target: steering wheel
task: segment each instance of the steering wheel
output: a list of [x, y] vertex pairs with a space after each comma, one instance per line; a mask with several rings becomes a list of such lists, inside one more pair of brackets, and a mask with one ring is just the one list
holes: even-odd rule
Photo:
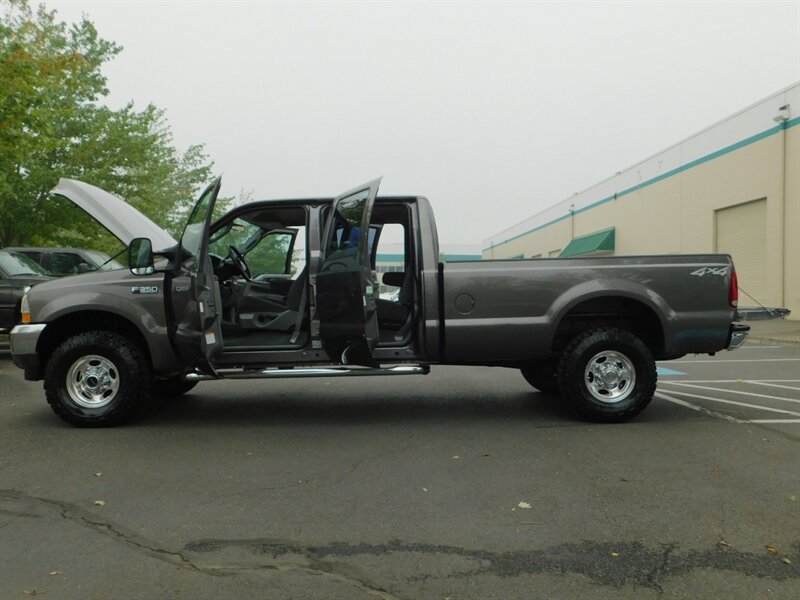
[[242, 276], [249, 280], [251, 279], [251, 273], [246, 263], [245, 263], [243, 255], [233, 245], [229, 245], [229, 256], [233, 265]]

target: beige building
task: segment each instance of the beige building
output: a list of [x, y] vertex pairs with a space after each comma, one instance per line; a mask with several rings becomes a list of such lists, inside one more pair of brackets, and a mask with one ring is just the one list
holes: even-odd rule
[[482, 258], [538, 258], [585, 255], [622, 255], [719, 252], [733, 255], [740, 287], [740, 306], [780, 306], [792, 309], [791, 319], [800, 319], [800, 126], [800, 82], [715, 124], [693, 136], [632, 167], [482, 242]]

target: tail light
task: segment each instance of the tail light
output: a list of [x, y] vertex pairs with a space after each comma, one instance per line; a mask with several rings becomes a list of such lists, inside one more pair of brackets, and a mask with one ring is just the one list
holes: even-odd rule
[[732, 267], [732, 271], [730, 283], [729, 296], [729, 305], [734, 308], [737, 308], [738, 304], [739, 289], [738, 288], [738, 280], [735, 268]]

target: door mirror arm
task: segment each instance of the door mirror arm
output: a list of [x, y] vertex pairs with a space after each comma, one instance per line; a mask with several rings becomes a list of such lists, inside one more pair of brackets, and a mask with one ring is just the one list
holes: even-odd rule
[[176, 273], [180, 267], [191, 255], [183, 249], [180, 244], [156, 252], [152, 252], [152, 246], [147, 250], [141, 245], [150, 243], [149, 238], [137, 238], [131, 242], [128, 248], [128, 255], [129, 267], [132, 273], [139, 276], [150, 275], [154, 273]]
[[158, 259], [165, 259], [155, 266], [155, 272], [176, 273], [179, 271], [181, 265], [191, 256], [187, 251], [183, 249], [180, 243], [153, 254]]

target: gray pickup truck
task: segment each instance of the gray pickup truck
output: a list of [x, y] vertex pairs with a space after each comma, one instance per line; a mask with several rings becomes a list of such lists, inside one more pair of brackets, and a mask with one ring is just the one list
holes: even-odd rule
[[[422, 197], [376, 197], [380, 180], [369, 182], [332, 199], [261, 201], [238, 206], [212, 223], [212, 213], [221, 182], [218, 178], [200, 195], [179, 242], [117, 196], [85, 183], [63, 179], [53, 191], [85, 209], [128, 246], [129, 270], [88, 273], [35, 286], [22, 300], [22, 322], [11, 331], [12, 358], [30, 380], [43, 380], [46, 398], [57, 415], [78, 427], [121, 424], [152, 397], [183, 394], [202, 380], [223, 379], [424, 374], [435, 364], [500, 366], [518, 369], [530, 384], [543, 392], [560, 395], [581, 417], [602, 422], [624, 421], [644, 410], [655, 392], [657, 361], [739, 347], [750, 327], [737, 323], [737, 279], [730, 256], [716, 254], [484, 261], [441, 263], [434, 215], [428, 200]], [[385, 230], [402, 239], [402, 253], [393, 272], [376, 274], [376, 248]]]

